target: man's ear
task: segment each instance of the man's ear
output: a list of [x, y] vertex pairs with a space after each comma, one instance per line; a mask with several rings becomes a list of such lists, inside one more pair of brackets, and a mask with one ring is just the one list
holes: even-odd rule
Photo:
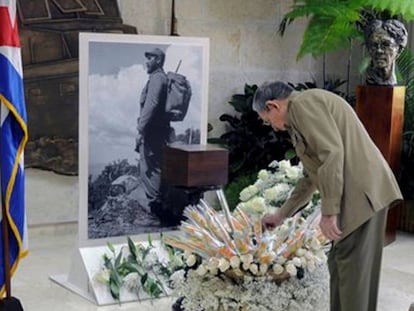
[[280, 109], [279, 104], [277, 100], [269, 100], [266, 102], [266, 106], [267, 110], [269, 110], [273, 108], [279, 109], [279, 107]]

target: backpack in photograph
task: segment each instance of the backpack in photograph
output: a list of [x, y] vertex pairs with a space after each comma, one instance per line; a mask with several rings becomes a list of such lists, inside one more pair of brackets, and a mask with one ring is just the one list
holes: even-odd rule
[[190, 84], [185, 76], [177, 73], [179, 67], [181, 63], [181, 60], [176, 71], [167, 73], [168, 81], [168, 85], [166, 107], [166, 111], [169, 116], [170, 120], [175, 122], [182, 121], [185, 117], [187, 113], [192, 93]]

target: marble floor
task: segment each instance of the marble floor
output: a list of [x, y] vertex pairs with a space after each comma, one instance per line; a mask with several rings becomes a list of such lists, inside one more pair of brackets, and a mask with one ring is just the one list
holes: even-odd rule
[[[29, 237], [30, 253], [28, 257], [22, 260], [12, 282], [12, 295], [18, 298], [22, 303], [25, 311], [106, 311], [123, 310], [148, 311], [152, 310], [161, 311], [171, 310], [172, 299], [164, 298], [154, 302], [146, 301], [141, 303], [135, 302], [99, 307], [82, 297], [51, 281], [50, 276], [68, 273], [72, 258], [73, 251], [77, 244], [77, 226], [73, 224], [63, 224], [59, 225], [35, 227], [29, 228]], [[410, 305], [414, 300], [414, 234], [399, 232], [395, 242], [385, 247], [380, 290], [378, 311], [408, 311]]]

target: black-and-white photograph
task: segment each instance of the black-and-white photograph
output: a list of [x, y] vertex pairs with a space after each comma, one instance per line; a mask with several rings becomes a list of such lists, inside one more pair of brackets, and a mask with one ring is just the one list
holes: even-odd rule
[[178, 226], [182, 218], [182, 212], [189, 199], [186, 193], [165, 183], [162, 178], [163, 149], [170, 144], [205, 144], [207, 127], [208, 57], [209, 40], [205, 38], [192, 38], [114, 34], [84, 34], [80, 36], [80, 147], [80, 227], [80, 240], [87, 240], [172, 230]]

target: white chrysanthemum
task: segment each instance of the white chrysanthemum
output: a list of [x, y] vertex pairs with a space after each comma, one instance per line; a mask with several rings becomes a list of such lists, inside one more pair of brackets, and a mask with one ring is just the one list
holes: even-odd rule
[[274, 264], [272, 268], [273, 272], [278, 275], [283, 273], [284, 269], [282, 265], [280, 264]]
[[138, 273], [134, 272], [133, 273], [129, 273], [129, 274], [125, 276], [123, 280], [124, 284], [128, 290], [132, 291], [133, 290], [138, 287], [138, 281], [139, 277]]
[[192, 254], [188, 256], [186, 260], [186, 264], [189, 268], [190, 267], [194, 266], [197, 260], [195, 255]]
[[224, 258], [221, 258], [219, 261], [218, 269], [222, 272], [224, 272], [230, 268], [230, 264], [228, 260]]
[[263, 170], [260, 170], [258, 174], [258, 178], [264, 181], [267, 181], [269, 177], [269, 174], [267, 170], [261, 169]]
[[183, 269], [176, 271], [171, 275], [169, 279], [172, 283], [172, 286], [175, 287], [180, 285], [181, 283], [181, 282], [185, 281], [185, 270]]
[[238, 256], [233, 256], [232, 258], [231, 256], [230, 263], [231, 267], [234, 269], [239, 268], [241, 262]]
[[288, 263], [285, 268], [286, 268], [286, 271], [290, 274], [288, 275], [295, 276], [296, 276], [297, 272], [297, 269], [293, 263]]
[[255, 195], [259, 192], [259, 190], [256, 186], [252, 185], [249, 186], [245, 188], [240, 192], [239, 199], [242, 201], [246, 201], [253, 197]]
[[204, 265], [202, 263], [201, 266], [200, 264], [196, 270], [195, 270], [198, 275], [200, 276], [204, 276], [208, 271]]

